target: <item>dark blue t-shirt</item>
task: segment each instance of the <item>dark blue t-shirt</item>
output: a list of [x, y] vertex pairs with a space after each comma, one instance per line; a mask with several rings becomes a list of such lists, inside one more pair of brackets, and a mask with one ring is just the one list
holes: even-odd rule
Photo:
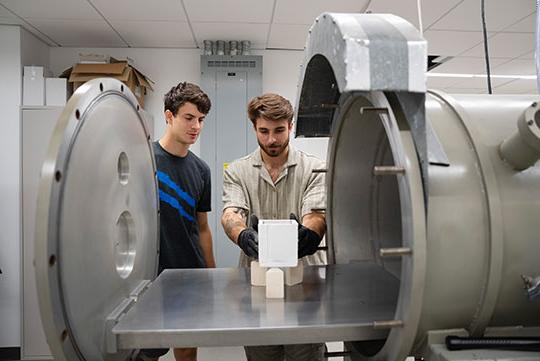
[[154, 142], [153, 147], [156, 161], [160, 203], [160, 240], [159, 271], [170, 268], [203, 268], [207, 266], [204, 259], [199, 237], [199, 229], [197, 221], [197, 212], [209, 212], [211, 208], [211, 191], [210, 170], [207, 164], [189, 150], [186, 157], [179, 157], [171, 154], [164, 150], [158, 142]]

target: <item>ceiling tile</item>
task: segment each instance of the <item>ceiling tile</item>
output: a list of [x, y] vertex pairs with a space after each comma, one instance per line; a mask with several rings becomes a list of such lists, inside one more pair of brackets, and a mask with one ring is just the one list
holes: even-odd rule
[[27, 19], [30, 23], [43, 33], [62, 46], [85, 47], [125, 47], [126, 45], [122, 40], [104, 20], [93, 21], [91, 20], [61, 20], [39, 19]]
[[[486, 72], [486, 68], [485, 59], [480, 57], [456, 57], [451, 59], [437, 67], [432, 70], [432, 72], [437, 73], [453, 73], [476, 74], [483, 74]], [[490, 65], [491, 69], [498, 65], [508, 61], [508, 59], [494, 58], [490, 60]]]
[[[391, 0], [373, 0], [367, 9], [374, 13], [391, 13], [399, 16], [411, 22], [414, 26], [418, 28], [418, 21], [417, 0], [403, 0], [399, 1]], [[426, 1], [422, 2], [422, 21], [424, 29], [428, 28], [429, 26], [447, 12], [458, 4], [464, 0], [439, 0], [437, 1]]]
[[[462, 78], [456, 83], [449, 88], [463, 88], [461, 89], [469, 88], [473, 88], [478, 89], [482, 88], [487, 89], [487, 79], [484, 77], [478, 77], [474, 78]], [[515, 79], [501, 78], [492, 78], [491, 80], [492, 90], [494, 88], [510, 82]]]
[[304, 49], [310, 25], [282, 24], [272, 24], [267, 46], [268, 48], [291, 49], [300, 50]]
[[90, 0], [99, 11], [100, 11], [107, 20], [127, 20], [131, 21], [135, 20], [152, 21], [178, 21], [187, 22], [186, 16], [181, 3], [179, 0], [154, 0], [150, 1], [144, 0]]
[[532, 14], [512, 25], [508, 27], [503, 30], [505, 32], [535, 32], [536, 20], [536, 14]]
[[487, 94], [487, 90], [483, 88], [447, 88], [442, 90], [450, 94]]
[[274, 0], [257, 0], [255, 6], [253, 1], [249, 0], [229, 0], [225, 1], [205, 0], [184, 0], [187, 16], [191, 22], [219, 22], [224, 23], [226, 22], [237, 23], [241, 22], [246, 23], [270, 23], [274, 4]]
[[183, 22], [147, 21], [128, 21], [114, 20], [110, 23], [126, 41], [131, 47], [160, 47], [193, 48], [197, 48], [193, 39], [191, 31], [187, 23]]
[[0, 0], [1, 5], [2, 4], [19, 16], [23, 18], [56, 19], [74, 19], [101, 20], [102, 18], [96, 10], [85, 0], [58, 0], [36, 1], [6, 0]]
[[32, 27], [31, 25], [21, 18], [14, 15], [8, 10], [0, 4], [0, 24], [7, 25], [19, 25], [37, 37], [50, 46], [59, 46], [56, 43], [43, 34], [39, 32], [36, 28]]
[[289, 24], [306, 24], [310, 25], [314, 23], [315, 18], [324, 12], [344, 12], [349, 13], [360, 12], [364, 12], [369, 2], [368, 0], [335, 0], [331, 1], [323, 0], [296, 0], [292, 1], [288, 0], [276, 0], [276, 6], [274, 14], [274, 23]]
[[493, 74], [504, 75], [536, 75], [536, 69], [535, 64], [533, 59], [514, 59], [509, 62], [507, 62], [499, 66], [495, 66], [492, 70]]
[[14, 15], [4, 7], [1, 5], [1, 1], [0, 4], [0, 18], [12, 18], [16, 19], [18, 18]]
[[[488, 31], [499, 31], [515, 23], [535, 11], [535, 2], [530, 0], [514, 0], [510, 1], [504, 0], [493, 0], [485, 2], [485, 11], [486, 23]], [[482, 30], [481, 19], [481, 1], [465, 0], [442, 18], [432, 25], [430, 29], [480, 31]]]
[[529, 52], [518, 57], [520, 59], [534, 59], [535, 57], [535, 53], [536, 52], [533, 51]]
[[[534, 49], [534, 33], [498, 33], [488, 39], [489, 51], [490, 57], [513, 58], [526, 54]], [[482, 43], [461, 54], [461, 56], [474, 56], [479, 57], [484, 56], [484, 47]]]
[[[192, 27], [198, 44], [201, 45], [203, 40], [250, 40], [252, 49], [262, 49], [266, 48], [266, 41], [269, 25], [265, 24], [228, 23], [192, 23]], [[219, 33], [219, 37], [215, 35]]]
[[424, 33], [424, 37], [428, 42], [428, 53], [435, 55], [449, 55], [454, 56], [478, 44], [482, 41], [482, 32], [445, 31], [429, 30]]
[[[387, 0], [375, 0], [370, 3], [367, 10], [373, 13], [381, 13], [383, 14], [388, 13], [396, 15], [401, 17], [410, 22], [414, 27], [419, 28], [418, 16], [417, 11], [416, 4], [416, 0], [403, 0], [399, 1]], [[424, 29], [426, 26], [426, 22], [423, 23]], [[423, 21], [425, 21], [425, 17], [423, 16]]]
[[427, 87], [430, 89], [440, 89], [448, 87], [453, 85], [457, 83], [460, 79], [459, 79], [452, 77], [431, 77], [428, 73], [427, 82]]
[[501, 94], [513, 94], [517, 93], [522, 94], [538, 94], [538, 90], [536, 80], [518, 79], [500, 86], [496, 87], [494, 93]]

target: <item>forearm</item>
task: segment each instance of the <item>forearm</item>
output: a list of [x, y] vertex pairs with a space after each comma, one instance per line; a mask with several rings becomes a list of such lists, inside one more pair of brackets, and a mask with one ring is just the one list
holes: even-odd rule
[[224, 209], [224, 211], [221, 220], [222, 225], [227, 236], [235, 243], [237, 243], [239, 234], [247, 227], [247, 210], [241, 208], [233, 207]]
[[326, 231], [326, 222], [324, 213], [319, 213], [313, 212], [305, 215], [302, 219], [302, 224], [306, 227], [317, 233], [321, 237], [323, 237]]
[[215, 261], [213, 251], [213, 244], [211, 232], [208, 226], [200, 230], [199, 236], [200, 243], [203, 254], [206, 264], [208, 268], [216, 268]]

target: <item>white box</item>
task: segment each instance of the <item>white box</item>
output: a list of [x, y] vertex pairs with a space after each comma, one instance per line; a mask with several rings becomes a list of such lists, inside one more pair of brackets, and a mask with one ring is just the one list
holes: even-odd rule
[[32, 106], [44, 106], [44, 88], [43, 67], [35, 66], [24, 66], [23, 85], [23, 105]]
[[251, 261], [250, 267], [251, 281], [252, 286], [265, 286], [266, 284], [266, 273], [267, 269], [262, 267], [260, 267], [259, 262], [255, 261]]
[[67, 97], [67, 79], [63, 78], [45, 78], [45, 105], [50, 106], [65, 106]]
[[36, 78], [39, 77], [43, 78], [44, 70], [45, 69], [41, 66], [24, 66], [23, 72], [23, 76], [28, 77]]
[[285, 271], [285, 283], [287, 286], [291, 286], [302, 283], [303, 281], [303, 275], [304, 267], [303, 262], [300, 258], [298, 261], [298, 265], [295, 267], [289, 267], [285, 268], [284, 273]]
[[281, 269], [277, 268], [270, 268], [266, 273], [266, 298], [284, 298], [284, 273]]
[[295, 267], [298, 262], [297, 256], [298, 250], [298, 225], [296, 221], [287, 219], [288, 220], [259, 220], [258, 226], [259, 240], [259, 261], [261, 267]]

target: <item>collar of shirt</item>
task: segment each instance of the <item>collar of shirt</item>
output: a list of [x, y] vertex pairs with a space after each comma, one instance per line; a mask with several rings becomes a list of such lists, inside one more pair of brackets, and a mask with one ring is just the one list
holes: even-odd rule
[[[288, 158], [283, 168], [288, 168], [292, 166], [296, 166], [298, 163], [299, 157], [298, 152], [290, 143], [289, 145], [289, 149]], [[261, 167], [263, 162], [262, 160], [261, 151], [262, 151], [260, 147], [258, 147], [253, 154], [252, 161], [252, 165], [255, 167]]]
[[275, 188], [280, 181], [287, 176], [289, 168], [298, 164], [298, 160], [299, 156], [298, 152], [289, 144], [289, 151], [287, 160], [280, 174], [274, 183], [265, 167], [262, 167], [262, 162], [261, 149], [259, 146], [254, 153], [252, 159], [252, 165], [260, 169], [262, 179], [268, 183], [271, 187]]

